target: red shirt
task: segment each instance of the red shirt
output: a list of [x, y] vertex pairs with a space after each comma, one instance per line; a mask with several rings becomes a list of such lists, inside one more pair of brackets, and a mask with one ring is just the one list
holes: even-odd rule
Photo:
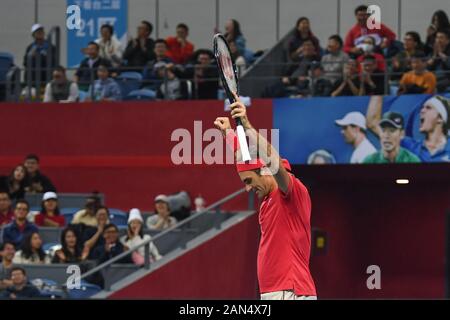
[[261, 237], [258, 255], [258, 273], [259, 285], [261, 293], [265, 293], [284, 290], [292, 290], [298, 295], [316, 296], [316, 292], [314, 282], [309, 270], [309, 264], [311, 244], [311, 228], [310, 224], [311, 202], [308, 191], [304, 185], [294, 176], [290, 174], [290, 180], [287, 194], [285, 195], [277, 188], [264, 198], [260, 207], [259, 220], [261, 231]]
[[39, 214], [35, 216], [35, 224], [38, 226], [44, 226], [44, 219], [46, 218], [54, 222], [59, 223], [57, 224], [61, 227], [64, 227], [65, 225], [65, 220], [64, 216], [60, 215], [52, 216], [47, 216], [47, 215], [43, 213], [39, 213]]
[[194, 48], [193, 44], [188, 41], [187, 40], [185, 46], [182, 47], [180, 43], [178, 41], [176, 37], [167, 37], [166, 41], [168, 48], [166, 55], [172, 59], [175, 63], [180, 64], [185, 64], [192, 55], [194, 50]]
[[14, 219], [14, 216], [13, 212], [10, 211], [5, 215], [1, 213], [0, 214], [0, 226], [8, 224]]
[[385, 25], [381, 23], [380, 25], [380, 29], [369, 29], [365, 27], [362, 27], [358, 24], [356, 24], [350, 29], [345, 38], [344, 45], [344, 52], [349, 53], [351, 49], [355, 46], [360, 42], [362, 42], [361, 36], [370, 35], [381, 38], [387, 38], [391, 42], [396, 39], [396, 34], [390, 29]]

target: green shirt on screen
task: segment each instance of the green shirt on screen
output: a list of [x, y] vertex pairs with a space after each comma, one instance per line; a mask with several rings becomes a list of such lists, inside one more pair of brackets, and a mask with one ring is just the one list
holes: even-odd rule
[[[421, 162], [419, 158], [417, 156], [405, 149], [400, 147], [399, 153], [395, 159], [394, 163], [419, 163]], [[384, 157], [382, 150], [372, 154], [368, 156], [364, 159], [363, 163], [368, 164], [379, 164], [390, 163], [390, 161]]]

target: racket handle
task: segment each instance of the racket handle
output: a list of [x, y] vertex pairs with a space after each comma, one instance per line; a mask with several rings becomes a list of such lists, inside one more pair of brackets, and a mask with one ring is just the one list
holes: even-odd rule
[[[237, 134], [238, 139], [242, 157], [243, 162], [244, 161], [250, 161], [251, 159], [248, 146], [246, 137], [244, 129], [242, 125], [243, 124], [238, 124], [236, 128]], [[236, 122], [240, 121], [240, 119], [236, 119]]]

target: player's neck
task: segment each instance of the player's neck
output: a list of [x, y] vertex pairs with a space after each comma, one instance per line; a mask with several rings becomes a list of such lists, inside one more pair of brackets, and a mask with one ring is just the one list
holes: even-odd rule
[[365, 138], [365, 136], [363, 135], [358, 135], [355, 140], [353, 144], [354, 148], [356, 148], [362, 143]]
[[434, 150], [446, 144], [447, 140], [440, 127], [435, 127], [432, 131], [427, 133], [425, 143], [427, 148], [430, 149]]

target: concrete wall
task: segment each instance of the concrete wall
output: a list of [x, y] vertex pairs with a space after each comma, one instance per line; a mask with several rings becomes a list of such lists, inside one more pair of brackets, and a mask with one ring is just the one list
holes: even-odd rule
[[[269, 48], [277, 41], [277, 29], [281, 37], [294, 25], [297, 18], [304, 15], [310, 18], [313, 30], [324, 45], [328, 36], [340, 30], [342, 37], [354, 22], [353, 9], [364, 1], [358, 0], [295, 0], [156, 0], [129, 0], [129, 31], [133, 36], [140, 20], [147, 19], [156, 25], [156, 4], [159, 3], [159, 19], [153, 35], [156, 38], [156, 31], [161, 38], [172, 34], [177, 23], [185, 21], [191, 28], [191, 39], [197, 47], [211, 47], [211, 41], [216, 23], [223, 31], [223, 25], [228, 18], [235, 18], [240, 22], [249, 47], [255, 50]], [[22, 65], [22, 59], [26, 46], [32, 41], [29, 30], [35, 19], [35, 0], [0, 0], [0, 51], [7, 51], [14, 54], [18, 63]], [[433, 12], [438, 9], [448, 9], [448, 0], [401, 0], [401, 9], [400, 26], [398, 12], [399, 0], [370, 0], [371, 4], [381, 5], [381, 19], [395, 31], [417, 30], [424, 37]], [[66, 0], [38, 0], [37, 16], [39, 21], [48, 28], [57, 24], [62, 27], [62, 63], [66, 64], [65, 10]], [[279, 20], [276, 14], [277, 3], [279, 3]], [[340, 3], [340, 19], [338, 19], [338, 3]]]

